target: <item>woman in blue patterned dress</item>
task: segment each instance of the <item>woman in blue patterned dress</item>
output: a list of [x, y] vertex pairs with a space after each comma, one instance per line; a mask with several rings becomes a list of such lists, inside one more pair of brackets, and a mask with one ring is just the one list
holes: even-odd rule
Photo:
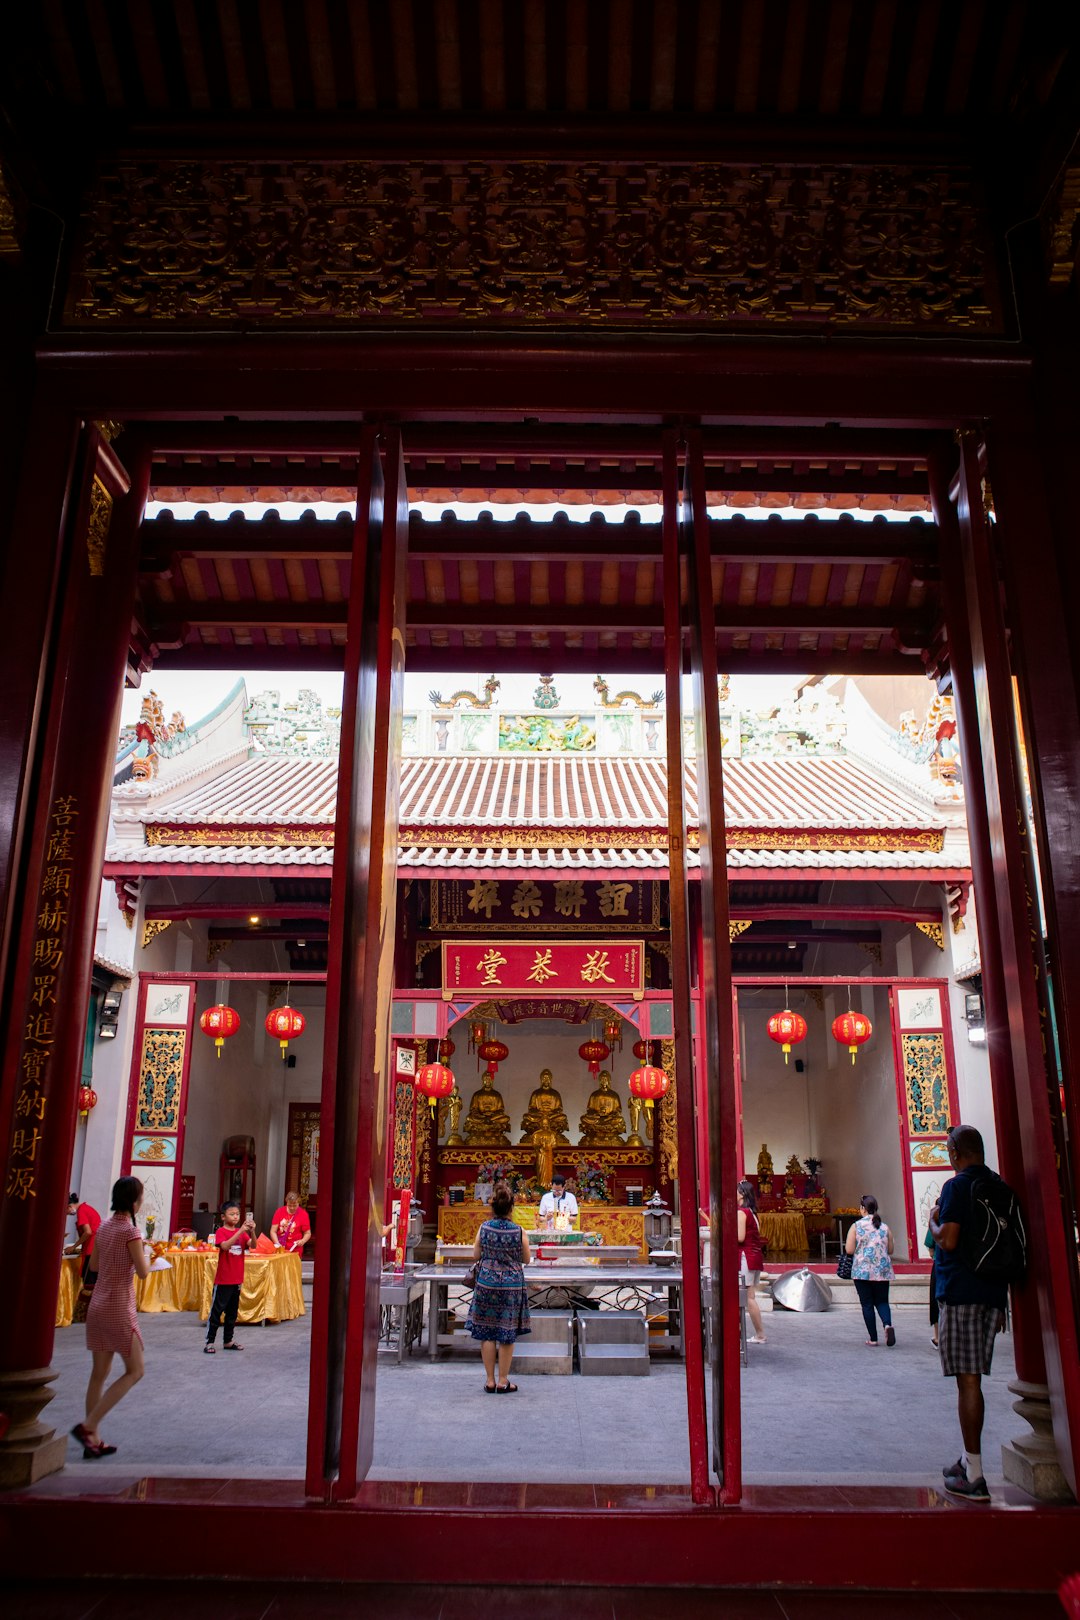
[[[509, 1381], [514, 1344], [518, 1336], [531, 1332], [530, 1315], [522, 1266], [531, 1259], [527, 1234], [509, 1218], [514, 1206], [514, 1198], [505, 1182], [498, 1184], [491, 1198], [492, 1218], [480, 1225], [473, 1248], [473, 1260], [478, 1262], [476, 1281], [466, 1325], [473, 1339], [480, 1341], [488, 1393], [516, 1393], [517, 1385]], [[496, 1379], [496, 1352], [498, 1357], [498, 1383]]]
[[894, 1347], [896, 1340], [889, 1301], [889, 1286], [894, 1274], [891, 1258], [894, 1246], [891, 1230], [881, 1221], [876, 1198], [865, 1194], [860, 1201], [864, 1215], [849, 1228], [846, 1243], [846, 1252], [853, 1256], [852, 1279], [858, 1295], [868, 1334], [866, 1345], [876, 1347], [878, 1343], [875, 1309], [885, 1329], [887, 1347]]

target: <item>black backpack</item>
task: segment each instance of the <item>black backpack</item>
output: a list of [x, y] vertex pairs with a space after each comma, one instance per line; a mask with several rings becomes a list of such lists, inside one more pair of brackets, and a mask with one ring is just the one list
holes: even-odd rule
[[1014, 1285], [1024, 1281], [1027, 1265], [1027, 1237], [1019, 1200], [1012, 1188], [992, 1171], [972, 1182], [970, 1193], [970, 1212], [963, 1225], [959, 1248], [961, 1259], [978, 1276], [987, 1282]]

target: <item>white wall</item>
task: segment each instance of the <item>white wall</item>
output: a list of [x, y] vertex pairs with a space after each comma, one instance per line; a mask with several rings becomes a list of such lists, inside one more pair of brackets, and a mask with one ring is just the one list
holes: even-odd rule
[[[793, 1049], [786, 1068], [780, 1047], [769, 1038], [766, 1027], [769, 1016], [783, 1005], [782, 987], [741, 988], [739, 992], [739, 1026], [742, 1078], [745, 1171], [753, 1175], [762, 1142], [767, 1143], [777, 1178], [793, 1152], [803, 1164], [810, 1154], [823, 1161], [819, 1177], [834, 1206], [855, 1206], [863, 1193], [873, 1193], [894, 1233], [898, 1258], [907, 1259], [903, 1178], [894, 1067], [886, 987], [853, 983], [853, 1005], [869, 1017], [875, 1031], [852, 1067], [847, 1049], [841, 1048], [831, 1035], [832, 1020], [847, 1006], [846, 992], [826, 992], [822, 1010], [800, 985], [791, 986], [790, 1005], [808, 1020], [808, 1038]], [[804, 1073], [796, 1072], [796, 1058], [803, 1062]]]

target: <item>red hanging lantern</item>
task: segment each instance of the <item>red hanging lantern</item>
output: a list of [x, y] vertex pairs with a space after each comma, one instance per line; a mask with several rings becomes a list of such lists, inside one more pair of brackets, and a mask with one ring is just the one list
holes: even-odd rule
[[478, 1056], [484, 1060], [493, 1076], [497, 1071], [499, 1063], [505, 1060], [509, 1055], [509, 1047], [499, 1039], [489, 1039], [482, 1042], [478, 1048]]
[[476, 1051], [479, 1045], [485, 1040], [487, 1032], [485, 1023], [481, 1020], [475, 1020], [469, 1024], [469, 1043], [468, 1048], [470, 1052]]
[[447, 1096], [454, 1090], [455, 1078], [451, 1070], [445, 1065], [439, 1062], [423, 1064], [417, 1072], [415, 1084], [417, 1090], [427, 1098], [433, 1115], [438, 1101]]
[[781, 1045], [786, 1065], [788, 1062], [792, 1045], [800, 1043], [806, 1038], [808, 1030], [807, 1022], [802, 1016], [788, 1008], [771, 1016], [767, 1025], [767, 1033], [772, 1040]]
[[841, 1044], [847, 1046], [854, 1066], [859, 1047], [869, 1040], [873, 1032], [871, 1021], [864, 1014], [849, 1009], [834, 1019], [831, 1027], [833, 1037]]
[[628, 1084], [630, 1094], [644, 1101], [646, 1109], [651, 1111], [654, 1104], [653, 1100], [664, 1096], [669, 1089], [670, 1081], [665, 1071], [655, 1066], [645, 1065], [630, 1074]]
[[440, 1041], [438, 1051], [439, 1062], [448, 1063], [456, 1049], [455, 1044], [451, 1038], [447, 1037]]
[[639, 1062], [643, 1063], [647, 1061], [649, 1053], [648, 1050], [648, 1043], [644, 1040], [639, 1039], [633, 1043], [632, 1049], [632, 1054]]
[[85, 1085], [81, 1085], [78, 1091], [78, 1112], [85, 1116], [95, 1107], [98, 1099], [96, 1091]]
[[602, 1062], [610, 1056], [610, 1049], [604, 1042], [591, 1037], [580, 1045], [578, 1051], [582, 1060], [587, 1063], [589, 1072], [594, 1075], [598, 1074]]
[[278, 1039], [283, 1059], [285, 1058], [289, 1041], [300, 1036], [306, 1027], [305, 1016], [287, 1004], [279, 1008], [272, 1010], [266, 1017], [264, 1026], [268, 1034]]
[[219, 1059], [225, 1039], [232, 1037], [239, 1030], [241, 1022], [239, 1015], [233, 1008], [224, 1004], [217, 1004], [203, 1012], [199, 1021], [200, 1027], [204, 1034], [213, 1038], [217, 1049], [217, 1055]]
[[622, 1051], [622, 1020], [618, 1018], [606, 1019], [603, 1026], [603, 1038], [611, 1047], [613, 1052], [617, 1048]]

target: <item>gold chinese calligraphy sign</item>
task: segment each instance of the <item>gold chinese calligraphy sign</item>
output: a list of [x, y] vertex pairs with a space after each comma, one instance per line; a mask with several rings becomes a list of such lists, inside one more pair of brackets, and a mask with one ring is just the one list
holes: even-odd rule
[[442, 994], [445, 1001], [466, 993], [527, 995], [539, 991], [608, 997], [620, 995], [643, 999], [645, 984], [645, 941], [614, 939], [572, 941], [545, 939], [524, 941], [523, 940], [444, 941], [442, 945]]

